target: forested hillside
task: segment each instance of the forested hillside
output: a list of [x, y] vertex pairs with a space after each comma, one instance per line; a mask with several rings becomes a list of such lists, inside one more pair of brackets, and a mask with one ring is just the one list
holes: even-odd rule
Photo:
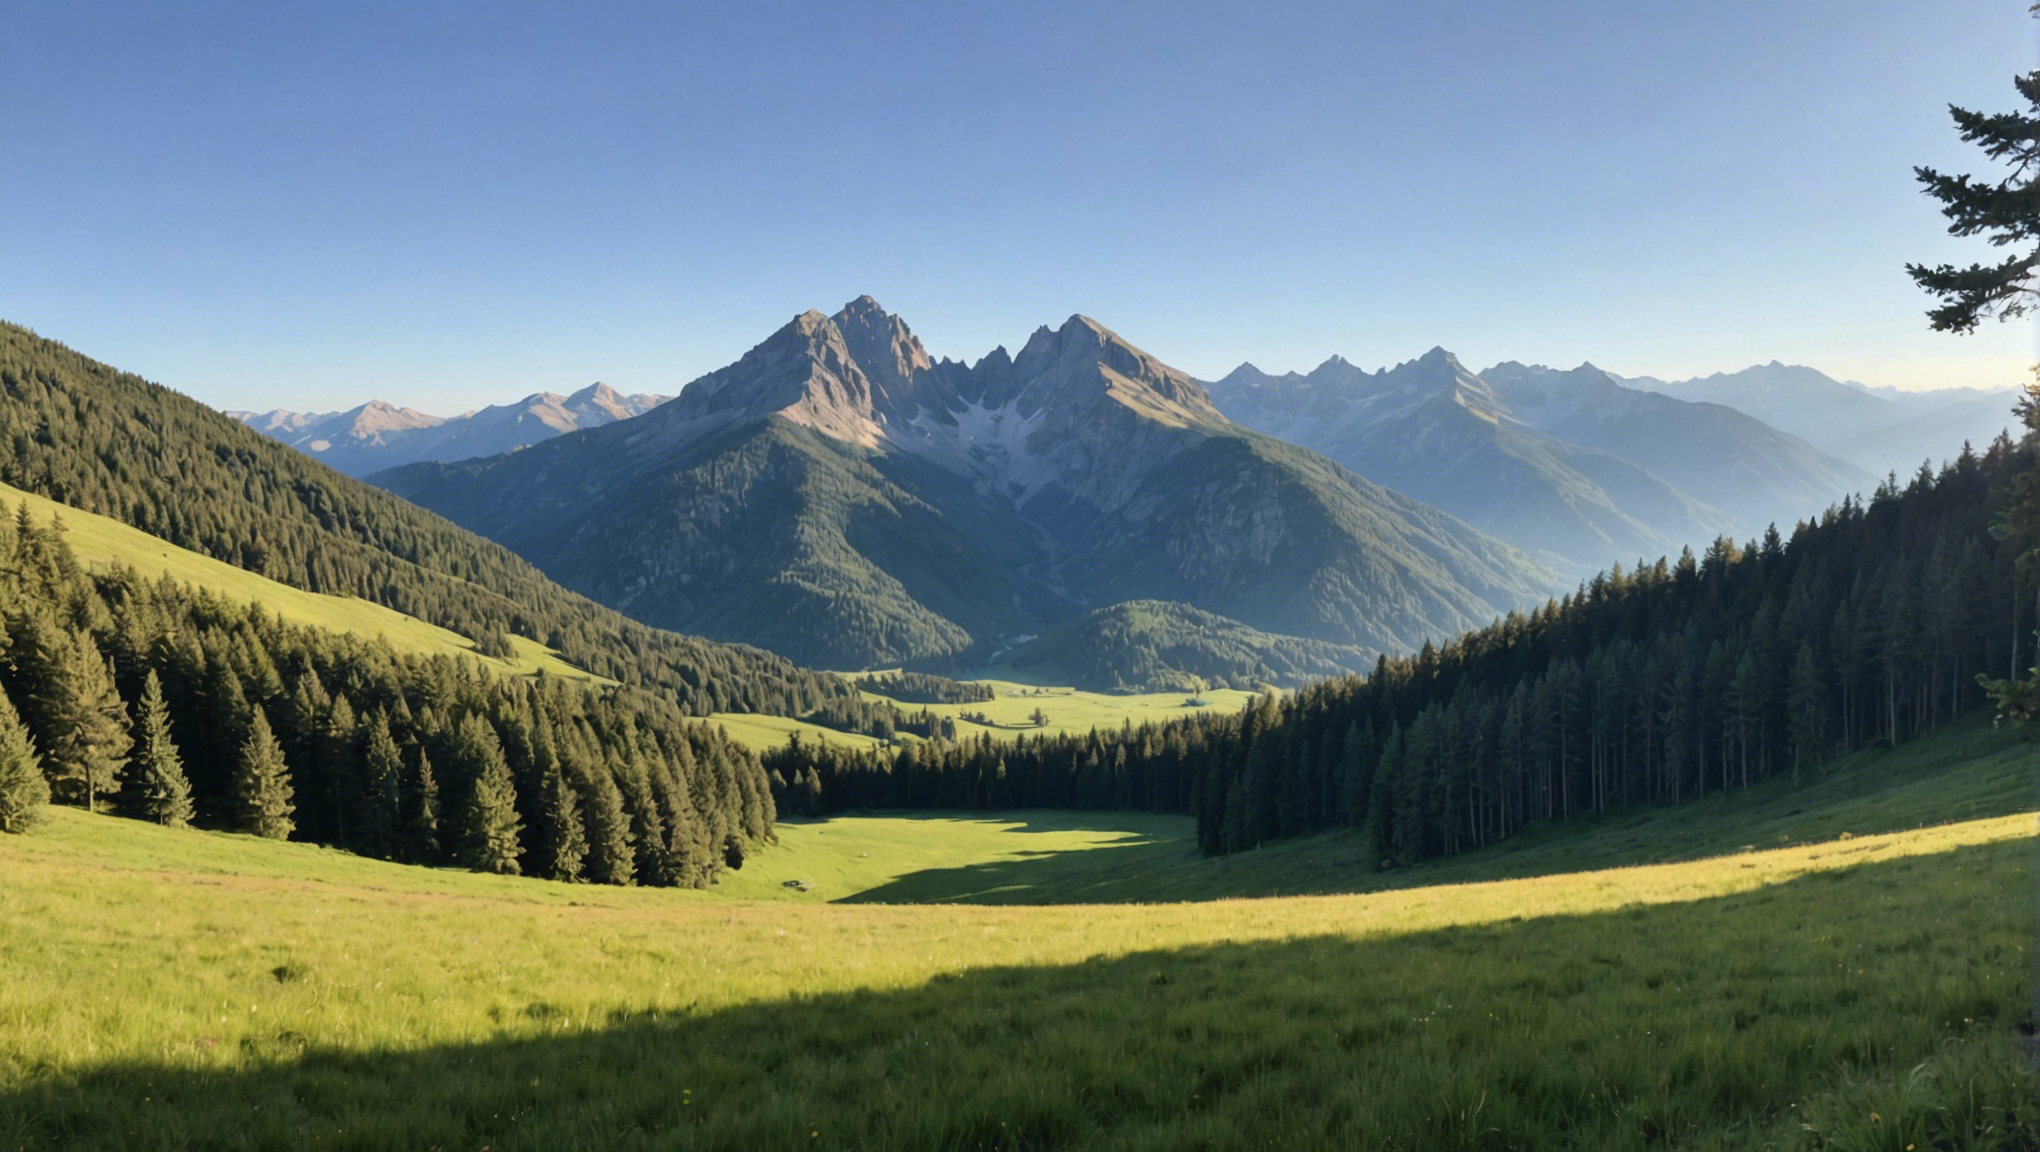
[[1976, 708], [1985, 698], [1977, 674], [2007, 675], [2031, 662], [2031, 575], [2014, 573], [2014, 550], [1993, 532], [2017, 477], [2032, 470], [2034, 448], [1999, 439], [1980, 457], [1967, 451], [1936, 475], [1923, 468], [1906, 486], [1886, 485], [1864, 504], [1847, 500], [1784, 537], [1774, 531], [1744, 547], [1723, 538], [1703, 554], [1603, 574], [1565, 598], [1404, 659], [1381, 659], [1371, 676], [1335, 679], [1233, 716], [1074, 737], [926, 744], [890, 757], [803, 745], [766, 756], [781, 801], [800, 812], [856, 805], [1132, 807], [1195, 814], [1205, 850], [1223, 853], [1338, 825], [1368, 830], [1374, 859], [1390, 866], [1450, 854], [1505, 838], [1532, 821], [1561, 820], [1632, 804], [1675, 804], [1817, 766], [1845, 749], [1903, 741]]
[[511, 632], [557, 648], [569, 662], [605, 678], [659, 689], [688, 715], [747, 710], [796, 716], [827, 700], [855, 697], [847, 685], [765, 653], [654, 630], [559, 587], [512, 553], [376, 488], [350, 479], [194, 401], [92, 360], [16, 326], [0, 324], [0, 482], [114, 518], [176, 544], [306, 590], [360, 597], [483, 641]]
[[690, 720], [668, 695], [637, 688], [594, 689], [553, 678], [521, 679], [490, 671], [474, 659], [399, 654], [388, 642], [287, 623], [261, 609], [168, 579], [147, 580], [130, 569], [85, 572], [65, 542], [61, 523], [39, 523], [20, 505], [0, 511], [0, 826], [34, 819], [34, 806], [18, 799], [43, 793], [25, 773], [42, 776], [57, 801], [173, 825], [196, 821], [277, 838], [308, 839], [390, 859], [612, 884], [704, 885], [771, 833], [774, 813], [758, 760], [708, 725]]
[[1065, 674], [1080, 688], [1102, 692], [1200, 690], [1203, 686], [1255, 690], [1266, 684], [1285, 689], [1367, 668], [1367, 655], [1357, 647], [1268, 633], [1182, 603], [1138, 600], [1116, 604], [1052, 626], [999, 661], [1002, 665]]

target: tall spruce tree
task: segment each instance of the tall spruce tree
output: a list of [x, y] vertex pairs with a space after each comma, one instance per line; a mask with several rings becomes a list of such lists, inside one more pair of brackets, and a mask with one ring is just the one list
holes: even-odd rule
[[0, 690], [0, 832], [19, 833], [39, 823], [50, 800], [50, 790], [30, 733], [3, 690]]
[[556, 762], [547, 765], [541, 783], [538, 867], [547, 878], [570, 882], [579, 880], [589, 847], [579, 811], [578, 798]]
[[403, 788], [403, 765], [400, 751], [391, 733], [387, 712], [377, 708], [364, 724], [364, 773], [363, 806], [357, 830], [360, 846], [370, 855], [386, 859], [394, 857], [402, 824]]
[[33, 698], [41, 725], [43, 752], [56, 800], [96, 811], [117, 787], [131, 742], [125, 712], [108, 662], [98, 651], [87, 632], [69, 630], [44, 619], [34, 626], [34, 672], [37, 678]]
[[495, 732], [484, 717], [472, 713], [461, 721], [455, 732], [454, 771], [467, 781], [467, 796], [461, 819], [460, 862], [477, 871], [519, 875], [521, 823], [516, 810], [516, 795], [512, 773]]
[[241, 830], [274, 839], [286, 839], [294, 829], [294, 791], [281, 745], [275, 736], [261, 707], [252, 707], [252, 723], [235, 768], [233, 786], [237, 827]]
[[586, 877], [598, 883], [629, 886], [634, 882], [634, 845], [630, 823], [621, 792], [609, 771], [600, 764], [588, 768], [580, 787], [582, 821], [589, 848], [584, 864]]
[[404, 791], [405, 816], [403, 841], [405, 858], [411, 863], [436, 863], [442, 859], [443, 849], [440, 833], [440, 793], [435, 772], [426, 751], [422, 747], [417, 750], [409, 785]]
[[187, 827], [193, 815], [193, 806], [179, 751], [170, 736], [168, 712], [157, 673], [152, 668], [147, 672], [135, 726], [134, 747], [129, 776], [131, 806], [137, 816], [170, 827]]

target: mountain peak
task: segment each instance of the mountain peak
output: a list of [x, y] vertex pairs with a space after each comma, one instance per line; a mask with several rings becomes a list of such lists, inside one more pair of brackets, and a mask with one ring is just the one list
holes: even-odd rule
[[1244, 361], [1216, 383], [1222, 386], [1244, 386], [1255, 385], [1269, 378], [1267, 374], [1250, 361]]
[[838, 312], [836, 318], [839, 322], [845, 319], [886, 320], [895, 318], [869, 294], [863, 294], [845, 304]]
[[863, 295], [845, 305], [832, 320], [851, 357], [876, 388], [875, 401], [883, 408], [888, 397], [894, 401], [911, 404], [919, 379], [933, 367], [933, 361], [902, 318], [886, 312], [870, 295]]

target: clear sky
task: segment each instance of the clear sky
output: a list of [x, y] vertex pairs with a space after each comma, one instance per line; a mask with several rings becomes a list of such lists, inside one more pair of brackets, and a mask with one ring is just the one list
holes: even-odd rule
[[10, 0], [0, 7], [0, 96], [10, 159], [0, 186], [0, 316], [221, 407], [333, 410], [378, 397], [442, 413], [603, 380], [630, 391], [668, 391], [737, 357], [798, 312], [869, 293], [910, 322], [934, 354], [970, 359], [1082, 311], [1181, 369], [1211, 379], [1247, 359], [1270, 371], [1308, 368], [1335, 352], [1371, 369], [1444, 344], [1476, 369], [1503, 358], [1679, 378], [1779, 359], [1870, 383], [1911, 387], [2015, 385], [2036, 353], [2032, 327], [1998, 323], [1966, 339], [1930, 333], [1902, 263], [1998, 256], [1981, 241], [1955, 241], [1911, 177], [1913, 164], [1982, 173], [1988, 164], [1954, 135], [1945, 107], [2016, 108], [2011, 76], [2034, 67], [2037, 25], [2023, 0], [1794, 0], [1788, 3], [936, 3], [246, 4]]

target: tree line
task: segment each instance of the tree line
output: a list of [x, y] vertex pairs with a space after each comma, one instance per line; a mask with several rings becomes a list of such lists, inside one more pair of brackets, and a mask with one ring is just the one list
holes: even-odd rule
[[194, 822], [268, 836], [316, 841], [387, 859], [609, 884], [706, 885], [772, 835], [775, 809], [758, 757], [695, 719], [672, 696], [626, 685], [607, 689], [500, 675], [474, 659], [399, 654], [386, 641], [291, 624], [262, 609], [169, 579], [146, 579], [131, 569], [84, 571], [65, 540], [61, 517], [40, 524], [28, 510], [0, 508], [0, 828], [13, 831], [33, 820], [45, 799], [177, 826]]
[[1560, 821], [1628, 805], [1683, 803], [1811, 769], [1851, 749], [1902, 742], [1972, 711], [1986, 699], [1978, 677], [2017, 675], [2034, 653], [2020, 638], [2033, 627], [2031, 579], [2004, 538], [2006, 500], [2033, 468], [2033, 449], [2002, 437], [1979, 456], [1968, 449], [1938, 472], [1924, 465], [1907, 483], [1891, 477], [1867, 500], [1848, 499], [1783, 536], [1774, 528], [1746, 545], [1720, 538], [1703, 552], [1604, 572], [1572, 594], [1404, 658], [1380, 658], [1371, 675], [1329, 680], [1282, 698], [1268, 693], [1242, 713], [1075, 736], [945, 741], [868, 752], [798, 741], [763, 757], [781, 809], [806, 814], [882, 806], [1136, 808], [1193, 815], [1206, 852], [1233, 853], [1281, 838], [1342, 826], [1363, 831], [1381, 867], [1412, 863], [1501, 841], [1534, 821]]

